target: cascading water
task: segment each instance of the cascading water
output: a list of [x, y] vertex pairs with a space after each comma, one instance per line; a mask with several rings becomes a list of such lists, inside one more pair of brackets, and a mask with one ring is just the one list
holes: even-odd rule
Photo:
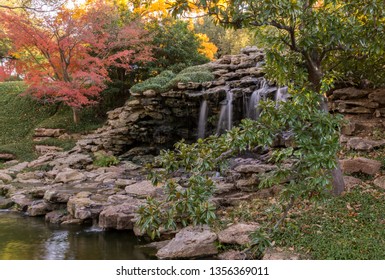
[[206, 128], [208, 112], [208, 109], [207, 100], [203, 100], [201, 104], [199, 117], [198, 128], [198, 139], [201, 138], [205, 138]]
[[222, 131], [230, 130], [232, 128], [233, 114], [233, 95], [232, 91], [228, 90], [226, 92], [226, 100], [223, 101], [221, 107], [218, 124], [216, 133], [219, 135]]
[[259, 113], [258, 107], [259, 101], [266, 98], [266, 94], [269, 88], [268, 82], [264, 79], [263, 79], [261, 83], [261, 84], [260, 88], [255, 90], [252, 94], [246, 107], [247, 111], [246, 112], [246, 117], [255, 120], [259, 117]]
[[[286, 101], [289, 95], [287, 87], [282, 87], [270, 86], [267, 80], [262, 77], [259, 81], [259, 86], [250, 96], [243, 92], [243, 117], [245, 117], [253, 120], [257, 120], [260, 114], [259, 103], [261, 100], [272, 99], [277, 103]], [[237, 100], [237, 95], [233, 95], [233, 91], [228, 87], [226, 90], [226, 99], [221, 102], [221, 107], [219, 115], [219, 119], [217, 125], [216, 134], [219, 135], [224, 132], [231, 129], [233, 125], [234, 112], [234, 104]], [[200, 110], [198, 132], [198, 138], [204, 138], [206, 131], [205, 127], [207, 120], [207, 102], [203, 100]]]
[[275, 100], [277, 104], [280, 102], [285, 102], [287, 100], [288, 96], [288, 87], [279, 87], [276, 92], [275, 96]]

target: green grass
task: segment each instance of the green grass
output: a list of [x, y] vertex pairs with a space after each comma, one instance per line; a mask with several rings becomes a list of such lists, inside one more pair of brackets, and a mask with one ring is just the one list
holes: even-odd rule
[[[323, 201], [309, 203], [308, 201], [298, 202], [290, 212], [283, 226], [273, 235], [272, 239], [274, 246], [299, 253], [305, 258], [320, 260], [336, 259], [341, 260], [380, 260], [385, 259], [385, 190], [366, 183], [357, 186], [342, 196], [336, 197], [331, 196]], [[270, 229], [282, 214], [282, 210], [276, 203], [276, 197], [267, 199], [257, 199], [241, 202], [239, 206], [235, 206], [225, 209], [219, 209], [217, 213], [221, 218], [213, 225], [216, 230], [222, 230], [232, 223], [245, 222], [256, 222], [263, 228]]]
[[[38, 127], [53, 128], [63, 128], [69, 133], [80, 133], [92, 130], [100, 126], [103, 120], [95, 117], [92, 108], [83, 110], [81, 114], [81, 122], [75, 125], [72, 120], [72, 113], [70, 108], [60, 107], [57, 105], [44, 105], [30, 97], [22, 94], [26, 88], [24, 82], [6, 82], [0, 84], [0, 153], [9, 153], [13, 154], [20, 160], [32, 160], [38, 156], [34, 151], [34, 144], [32, 140], [34, 129]], [[57, 141], [58, 146], [68, 149], [74, 145], [74, 141]]]
[[312, 259], [348, 259], [352, 260], [385, 259], [385, 202], [384, 204], [385, 195], [383, 190], [368, 185], [354, 188], [353, 190], [341, 197], [332, 198], [315, 206], [307, 207], [299, 209], [290, 215], [289, 220], [281, 232], [275, 237], [276, 245], [282, 247], [294, 248], [295, 251], [302, 253], [308, 256]]

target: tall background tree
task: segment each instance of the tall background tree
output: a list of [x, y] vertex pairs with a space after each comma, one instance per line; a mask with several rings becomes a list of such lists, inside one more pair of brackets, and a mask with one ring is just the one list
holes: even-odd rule
[[15, 12], [8, 10], [0, 11], [0, 17], [5, 27], [2, 37], [11, 41], [11, 53], [21, 64], [26, 81], [30, 86], [28, 91], [39, 99], [49, 102], [60, 102], [71, 107], [74, 113], [74, 122], [78, 121], [78, 109], [96, 103], [102, 90], [106, 88], [106, 83], [109, 79], [108, 72], [109, 67], [118, 67], [130, 72], [136, 63], [152, 60], [148, 34], [137, 20], [120, 26], [114, 6], [104, 4], [102, 1], [96, 1], [86, 7], [75, 7], [70, 9], [62, 6], [53, 13], [31, 13], [27, 11]]

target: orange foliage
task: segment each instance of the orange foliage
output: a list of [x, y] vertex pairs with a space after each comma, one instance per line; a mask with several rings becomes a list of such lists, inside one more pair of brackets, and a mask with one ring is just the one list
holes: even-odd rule
[[202, 54], [206, 56], [208, 59], [213, 60], [218, 49], [214, 43], [210, 42], [208, 37], [207, 35], [202, 33], [195, 34], [199, 39], [201, 43], [201, 46], [198, 51]]
[[92, 6], [87, 6], [86, 10], [62, 8], [55, 15], [47, 14], [36, 18], [30, 14], [17, 14], [11, 11], [0, 11], [0, 19], [6, 28], [5, 36], [13, 42], [13, 56], [18, 58], [33, 94], [37, 97], [52, 102], [62, 102], [74, 108], [79, 108], [97, 102], [100, 93], [105, 87], [105, 83], [108, 79], [108, 68], [114, 66], [130, 71], [133, 65], [138, 62], [151, 60], [151, 47], [148, 43], [149, 39], [146, 32], [137, 21], [121, 27], [114, 24], [115, 14], [111, 6], [106, 7], [103, 2], [94, 1]]

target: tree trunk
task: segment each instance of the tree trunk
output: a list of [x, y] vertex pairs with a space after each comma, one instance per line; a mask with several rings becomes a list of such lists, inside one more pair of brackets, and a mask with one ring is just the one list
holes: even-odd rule
[[80, 110], [77, 108], [72, 107], [73, 116], [73, 120], [75, 124], [78, 124], [80, 119], [79, 112]]
[[[337, 167], [331, 171], [332, 177], [332, 184], [333, 188], [332, 193], [335, 195], [339, 195], [344, 191], [345, 187], [342, 170], [341, 169], [338, 157], [336, 155], [336, 159]], [[329, 112], [328, 107], [328, 102], [326, 97], [322, 95], [321, 109], [326, 112]]]
[[[308, 78], [312, 85], [312, 89], [316, 91], [316, 92], [320, 92], [321, 84], [322, 77], [323, 75], [320, 63], [317, 63], [308, 56], [306, 59], [307, 63], [308, 74]], [[345, 183], [344, 183], [342, 170], [341, 170], [338, 157], [336, 156], [337, 167], [331, 171], [332, 177], [332, 184], [333, 188], [332, 193], [335, 195], [340, 195], [344, 191], [345, 187]], [[322, 99], [320, 103], [321, 107], [320, 109], [326, 112], [329, 112], [328, 107], [328, 101], [326, 96], [321, 96]]]

